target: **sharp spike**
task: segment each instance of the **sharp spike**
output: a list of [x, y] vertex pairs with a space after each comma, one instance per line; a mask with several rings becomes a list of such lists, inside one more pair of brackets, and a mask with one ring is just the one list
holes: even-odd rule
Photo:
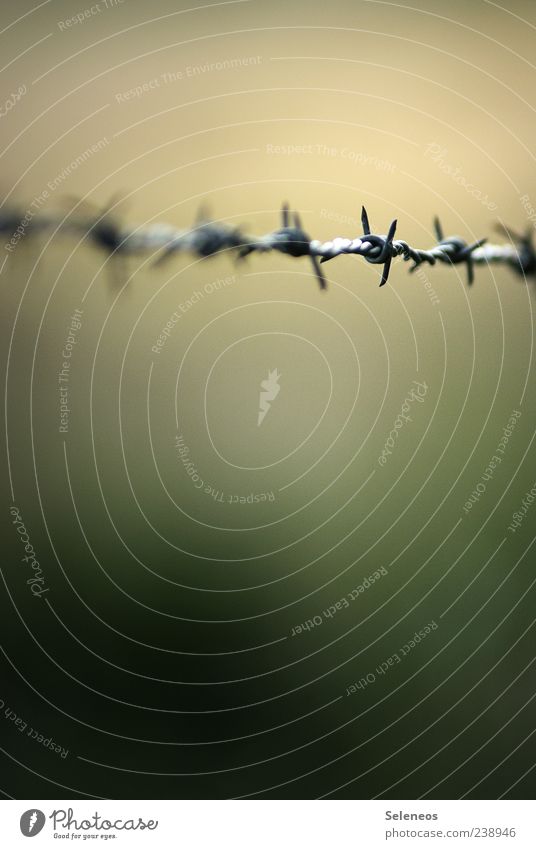
[[436, 236], [438, 242], [444, 241], [444, 234], [443, 229], [438, 217], [436, 216], [433, 223]]
[[361, 219], [363, 228], [363, 233], [368, 236], [371, 232], [367, 212], [364, 206], [362, 207]]
[[[516, 232], [512, 230], [501, 222], [495, 222], [494, 229], [504, 235], [513, 242], [520, 242], [524, 241], [524, 237], [523, 237]], [[530, 236], [530, 229], [529, 234]]]
[[478, 240], [471, 245], [466, 249], [470, 252], [471, 252], [480, 247], [487, 242], [487, 238], [485, 237], [479, 240]]
[[124, 192], [115, 192], [110, 198], [107, 204], [103, 208], [103, 214], [105, 215], [109, 213], [112, 209], [121, 202], [124, 202]]
[[286, 229], [289, 225], [289, 207], [288, 202], [283, 202], [281, 211], [282, 223], [282, 227]]
[[387, 282], [391, 265], [392, 257], [388, 257], [383, 267], [382, 275], [380, 283], [380, 288]]
[[469, 286], [473, 285], [474, 279], [474, 265], [470, 255], [467, 260], [467, 281]]
[[387, 236], [387, 243], [391, 243], [395, 234], [397, 225], [397, 219], [393, 220], [390, 226]]

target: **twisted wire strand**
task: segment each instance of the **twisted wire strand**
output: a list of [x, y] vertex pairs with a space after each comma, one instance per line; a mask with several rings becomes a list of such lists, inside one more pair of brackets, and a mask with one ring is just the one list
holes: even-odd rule
[[[38, 215], [21, 228], [21, 217], [14, 209], [0, 212], [0, 232], [13, 238], [34, 235], [55, 227], [62, 233], [84, 234], [96, 245], [111, 254], [128, 255], [161, 251], [153, 265], [161, 265], [177, 253], [189, 252], [203, 259], [225, 251], [232, 251], [240, 260], [252, 253], [277, 251], [294, 258], [308, 256], [321, 290], [328, 287], [321, 265], [341, 255], [359, 255], [369, 263], [383, 266], [380, 281], [382, 287], [388, 280], [392, 259], [401, 256], [403, 260], [412, 262], [411, 272], [424, 263], [431, 265], [438, 263], [466, 264], [468, 286], [474, 282], [474, 264], [503, 263], [522, 276], [536, 275], [536, 254], [532, 241], [530, 228], [526, 235], [520, 235], [501, 225], [499, 229], [509, 238], [510, 244], [488, 244], [486, 237], [469, 244], [460, 236], [445, 236], [438, 219], [433, 219], [437, 244], [425, 250], [412, 247], [404, 240], [394, 239], [398, 221], [393, 220], [386, 235], [372, 234], [367, 211], [362, 207], [363, 235], [352, 239], [339, 237], [323, 242], [311, 238], [303, 228], [299, 214], [290, 210], [286, 202], [281, 209], [281, 227], [275, 231], [259, 236], [245, 235], [239, 227], [208, 219], [205, 209], [200, 210], [193, 228], [180, 230], [166, 223], [155, 223], [135, 228], [122, 228], [106, 208], [102, 214], [68, 220], [52, 213]], [[6, 249], [13, 250], [8, 241]]]

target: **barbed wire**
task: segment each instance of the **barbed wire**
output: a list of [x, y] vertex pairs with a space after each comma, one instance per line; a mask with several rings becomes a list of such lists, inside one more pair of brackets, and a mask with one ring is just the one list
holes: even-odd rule
[[392, 260], [398, 256], [413, 263], [409, 270], [413, 271], [424, 263], [434, 265], [438, 262], [453, 265], [466, 264], [468, 286], [474, 282], [474, 264], [503, 263], [523, 277], [536, 274], [536, 252], [532, 243], [532, 232], [530, 228], [525, 235], [520, 235], [501, 224], [497, 227], [509, 240], [509, 244], [491, 245], [485, 237], [471, 243], [456, 235], [445, 237], [438, 218], [433, 219], [437, 243], [429, 249], [418, 249], [410, 246], [406, 241], [394, 238], [398, 220], [392, 220], [386, 235], [372, 233], [366, 208], [362, 207], [361, 220], [364, 234], [354, 238], [337, 237], [323, 242], [311, 238], [304, 229], [299, 214], [291, 211], [287, 203], [282, 203], [281, 226], [272, 232], [259, 236], [247, 235], [239, 227], [210, 219], [204, 206], [200, 211], [192, 228], [180, 230], [164, 222], [135, 227], [122, 227], [110, 212], [111, 204], [101, 214], [69, 219], [53, 213], [34, 214], [22, 216], [13, 209], [0, 211], [0, 232], [11, 237], [4, 247], [12, 251], [21, 238], [54, 228], [62, 233], [84, 234], [91, 242], [111, 255], [133, 255], [151, 252], [160, 252], [153, 264], [159, 266], [178, 253], [187, 252], [202, 258], [212, 257], [223, 252], [231, 252], [240, 260], [253, 253], [277, 251], [293, 258], [309, 257], [317, 282], [322, 290], [328, 287], [321, 265], [341, 255], [358, 255], [369, 263], [383, 266], [379, 286], [383, 286], [388, 280]]

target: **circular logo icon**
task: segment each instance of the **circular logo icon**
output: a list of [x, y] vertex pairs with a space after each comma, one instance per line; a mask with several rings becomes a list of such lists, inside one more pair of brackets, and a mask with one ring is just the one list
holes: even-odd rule
[[23, 813], [20, 819], [20, 829], [23, 835], [27, 837], [32, 837], [38, 834], [43, 828], [45, 824], [46, 818], [44, 813], [37, 809], [30, 809]]

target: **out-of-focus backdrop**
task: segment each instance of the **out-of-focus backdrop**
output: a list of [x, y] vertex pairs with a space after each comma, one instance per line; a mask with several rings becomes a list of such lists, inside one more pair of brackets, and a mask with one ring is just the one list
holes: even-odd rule
[[[425, 266], [414, 276], [396, 259], [387, 286], [379, 289], [379, 267], [349, 256], [325, 264], [329, 291], [319, 292], [307, 260], [258, 253], [239, 265], [228, 254], [204, 261], [181, 253], [155, 268], [152, 254], [115, 261], [80, 232], [32, 235], [29, 228], [13, 250], [0, 246], [7, 450], [2, 456], [6, 553], [2, 570], [2, 790], [15, 798], [174, 798], [255, 797], [528, 798], [532, 793], [534, 668], [533, 526], [534, 448], [533, 284], [503, 266], [479, 267], [469, 289], [463, 267]], [[434, 244], [433, 217], [438, 214], [446, 233], [501, 242], [497, 221], [524, 232], [536, 218], [534, 5], [490, 3], [289, 2], [248, 0], [198, 5], [106, 0], [90, 5], [54, 1], [4, 8], [2, 24], [0, 213], [97, 217], [109, 203], [119, 224], [190, 226], [203, 203], [213, 217], [262, 235], [278, 227], [281, 201], [288, 200], [313, 238], [360, 235], [362, 203], [378, 233], [397, 217], [399, 237], [422, 249]], [[258, 424], [262, 392], [268, 392], [267, 413]]]

